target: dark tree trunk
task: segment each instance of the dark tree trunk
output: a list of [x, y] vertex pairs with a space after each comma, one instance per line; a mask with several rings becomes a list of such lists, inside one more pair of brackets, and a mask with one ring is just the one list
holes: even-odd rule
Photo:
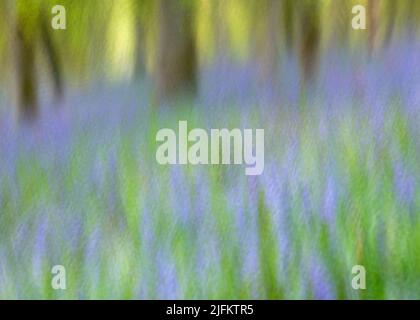
[[31, 121], [35, 119], [38, 113], [37, 89], [36, 86], [35, 53], [35, 40], [26, 33], [23, 28], [23, 22], [21, 17], [17, 17], [16, 27], [15, 46], [16, 54], [18, 89], [18, 109], [20, 118], [25, 121]]
[[59, 101], [60, 102], [63, 96], [63, 90], [62, 71], [59, 57], [58, 52], [55, 47], [50, 33], [51, 27], [49, 24], [49, 20], [45, 13], [41, 13], [41, 36], [42, 42], [45, 48], [46, 56], [49, 64], [51, 68], [51, 72], [53, 80], [54, 90], [54, 95], [57, 105]]
[[284, 31], [285, 35], [285, 44], [287, 49], [289, 53], [293, 51], [293, 47], [294, 45], [293, 41], [294, 39], [295, 27], [294, 23], [295, 19], [295, 0], [284, 0], [282, 1], [283, 7], [282, 9], [283, 13]]
[[320, 31], [319, 10], [318, 1], [307, 1], [309, 2], [302, 3], [300, 9], [300, 21], [301, 26], [300, 43], [300, 59], [302, 79], [305, 87], [308, 85], [315, 75], [318, 61], [318, 50], [320, 38]]
[[180, 93], [185, 92], [193, 93], [196, 88], [196, 74], [197, 62], [195, 40], [193, 29], [192, 8], [186, 7], [181, 1], [163, 0], [156, 0], [157, 20], [158, 26], [157, 49], [157, 56], [155, 70], [155, 90], [157, 103], [169, 101]]
[[135, 12], [135, 27], [136, 33], [135, 56], [134, 75], [136, 79], [138, 79], [144, 76], [146, 72], [146, 28], [149, 23], [151, 23], [151, 19], [154, 19], [150, 15], [150, 8], [149, 3], [144, 0], [132, 0], [132, 7]]

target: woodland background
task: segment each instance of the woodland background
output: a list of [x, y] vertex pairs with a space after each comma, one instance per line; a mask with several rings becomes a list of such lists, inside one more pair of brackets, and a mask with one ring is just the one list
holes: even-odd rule
[[[15, 0], [0, 0], [0, 298], [75, 299], [106, 298], [128, 299], [154, 298], [246, 299], [259, 298], [351, 299], [420, 298], [420, 164], [420, 87], [419, 0], [172, 0]], [[155, 159], [157, 130], [164, 127], [177, 128], [178, 120], [187, 120], [191, 127], [212, 128], [265, 128], [265, 172], [260, 177], [246, 177], [238, 166], [159, 166]], [[66, 267], [67, 289], [63, 291], [51, 289], [51, 267], [59, 264]], [[51, 8], [58, 3], [66, 8], [67, 30], [51, 29]], [[358, 291], [351, 288], [352, 266], [364, 265], [367, 272], [367, 289]], [[367, 30], [352, 30], [352, 7], [358, 4], [366, 6]]]

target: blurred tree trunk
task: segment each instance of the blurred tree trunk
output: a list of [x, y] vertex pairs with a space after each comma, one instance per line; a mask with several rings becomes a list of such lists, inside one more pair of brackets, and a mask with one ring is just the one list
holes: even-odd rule
[[260, 77], [262, 83], [260, 84], [266, 89], [274, 89], [277, 81], [277, 74], [279, 63], [278, 64], [279, 56], [279, 32], [280, 27], [279, 22], [280, 22], [281, 2], [277, 0], [259, 0], [257, 4], [259, 8], [258, 20], [259, 34], [257, 32], [257, 48], [255, 51], [259, 67]]
[[392, 39], [394, 32], [395, 26], [395, 22], [398, 11], [398, 6], [396, 1], [394, 0], [387, 0], [386, 2], [387, 18], [387, 23], [384, 42], [384, 46], [387, 47], [390, 43]]
[[214, 0], [210, 3], [212, 4], [211, 8], [212, 26], [213, 34], [213, 38], [215, 49], [214, 49], [217, 60], [226, 56], [229, 50], [228, 47], [229, 40], [226, 20], [223, 14], [224, 10], [225, 10], [226, 0]]
[[418, 11], [419, 11], [418, 4], [418, 0], [407, 0], [406, 2], [407, 16], [408, 34], [410, 38], [414, 38], [417, 27]]
[[300, 16], [299, 22], [301, 27], [300, 34], [300, 52], [299, 56], [300, 60], [302, 79], [305, 87], [308, 85], [315, 75], [318, 61], [318, 50], [320, 38], [319, 4], [318, 1], [308, 1], [304, 2], [299, 2], [300, 6], [299, 10]]
[[145, 75], [146, 69], [146, 44], [147, 26], [152, 23], [153, 15], [149, 14], [152, 12], [153, 6], [150, 1], [146, 0], [132, 0], [132, 6], [135, 11], [136, 31], [136, 46], [135, 50], [136, 54], [135, 67], [135, 76], [137, 79]]
[[380, 10], [380, 5], [378, 0], [368, 0], [368, 6], [367, 10], [368, 20], [368, 45], [369, 53], [371, 56], [374, 52], [377, 46], [378, 42], [378, 26]]
[[286, 48], [289, 53], [293, 51], [295, 30], [295, 24], [294, 26], [295, 18], [295, 0], [283, 0], [282, 2], [283, 8], [282, 6], [283, 18], [284, 26], [285, 42]]
[[63, 95], [63, 91], [62, 70], [57, 49], [54, 45], [52, 38], [51, 31], [52, 30], [48, 16], [47, 16], [44, 11], [41, 14], [41, 22], [40, 20], [41, 28], [41, 39], [44, 46], [47, 59], [49, 64], [51, 68], [51, 72], [53, 80], [54, 90], [54, 95], [57, 105], [61, 100]]
[[332, 1], [332, 17], [334, 17], [335, 21], [333, 25], [333, 37], [335, 42], [336, 40], [339, 46], [347, 46], [349, 38], [349, 28], [351, 28], [350, 22], [352, 17], [351, 14], [351, 7], [348, 0], [342, 0], [340, 1]]
[[21, 121], [30, 122], [34, 120], [38, 113], [38, 107], [36, 81], [35, 55], [36, 47], [35, 38], [26, 25], [27, 21], [19, 10], [16, 2], [12, 0], [7, 0], [2, 3], [4, 11], [8, 35], [10, 64], [12, 65], [12, 70], [13, 88], [16, 93], [17, 103], [16, 102], [18, 116]]
[[180, 1], [164, 0], [156, 0], [156, 10], [158, 27], [156, 63], [155, 68], [155, 91], [157, 102], [168, 101], [183, 91], [195, 92], [196, 88], [196, 67], [197, 62], [194, 31], [193, 28], [193, 16], [192, 7]]
[[145, 40], [144, 41], [145, 35], [145, 33], [144, 28], [141, 23], [141, 21], [137, 21], [136, 30], [136, 49], [135, 72], [135, 76], [136, 78], [140, 78], [144, 73], [146, 68], [145, 67], [145, 44], [144, 46]]
[[16, 19], [15, 28], [15, 43], [14, 47], [16, 58], [16, 64], [18, 87], [18, 110], [20, 118], [25, 121], [33, 121], [36, 117], [38, 113], [38, 105], [37, 96], [36, 79], [35, 56], [36, 46], [34, 37], [29, 35], [29, 32], [25, 32], [23, 18], [18, 14]]

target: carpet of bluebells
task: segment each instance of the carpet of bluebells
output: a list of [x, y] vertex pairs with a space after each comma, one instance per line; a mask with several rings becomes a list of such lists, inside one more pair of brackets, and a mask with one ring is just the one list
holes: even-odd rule
[[[151, 107], [148, 82], [69, 90], [65, 101], [59, 106], [45, 104], [41, 120], [33, 127], [16, 125], [11, 111], [3, 100], [0, 117], [0, 298], [55, 299], [254, 299], [345, 299], [420, 298], [420, 46], [403, 42], [371, 58], [332, 50], [323, 55], [316, 82], [304, 90], [300, 87], [298, 63], [292, 58], [284, 58], [279, 68], [279, 87], [261, 86], [253, 62], [236, 63], [222, 59], [201, 69], [199, 95], [193, 99], [182, 99], [172, 106]], [[246, 176], [242, 165], [198, 166], [186, 165], [160, 166], [155, 159], [157, 130], [164, 127], [177, 129], [179, 120], [188, 120], [189, 128], [265, 128], [265, 170], [261, 176]], [[51, 269], [55, 264], [66, 267], [67, 290], [53, 290]], [[366, 269], [366, 290], [354, 290], [351, 285], [353, 265], [363, 265]]]

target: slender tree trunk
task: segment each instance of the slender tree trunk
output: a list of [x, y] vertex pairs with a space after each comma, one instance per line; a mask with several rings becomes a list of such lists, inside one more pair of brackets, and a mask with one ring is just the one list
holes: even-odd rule
[[135, 78], [138, 79], [144, 76], [146, 72], [146, 32], [146, 28], [153, 18], [150, 14], [150, 9], [149, 2], [144, 0], [131, 0], [131, 6], [135, 13], [135, 27], [136, 35], [135, 58]]
[[4, 17], [6, 21], [9, 46], [9, 56], [11, 68], [13, 84], [11, 87], [16, 94], [16, 100], [17, 114], [20, 121], [27, 122], [31, 122], [36, 118], [38, 111], [37, 91], [36, 87], [35, 52], [36, 47], [34, 37], [29, 35], [24, 25], [25, 21], [17, 9], [17, 4], [12, 0], [6, 0], [2, 3], [4, 12]]
[[217, 60], [224, 56], [228, 53], [229, 49], [228, 42], [229, 44], [228, 36], [228, 32], [226, 23], [225, 18], [223, 15], [224, 9], [225, 11], [226, 0], [213, 0], [211, 8], [212, 25], [213, 33], [213, 38], [215, 49], [214, 49]]
[[137, 19], [136, 32], [136, 47], [135, 74], [135, 78], [139, 78], [144, 74], [145, 70], [145, 33], [144, 28], [139, 19]]
[[196, 67], [197, 62], [195, 40], [193, 29], [192, 8], [186, 8], [181, 1], [163, 0], [156, 0], [157, 19], [158, 27], [156, 66], [155, 67], [155, 86], [157, 102], [168, 101], [183, 91], [195, 92], [196, 88]]
[[258, 47], [256, 51], [257, 60], [259, 65], [260, 77], [262, 81], [261, 85], [267, 89], [274, 89], [277, 81], [277, 74], [279, 63], [278, 64], [279, 56], [279, 35], [278, 31], [281, 25], [279, 25], [281, 8], [280, 7], [281, 3], [277, 0], [259, 0], [258, 5], [261, 8], [258, 20], [260, 20], [260, 33], [257, 37], [258, 39], [257, 43]]
[[300, 43], [300, 60], [302, 78], [305, 88], [313, 78], [316, 72], [318, 60], [318, 50], [320, 38], [319, 8], [319, 1], [307, 1], [309, 2], [302, 3], [300, 9], [300, 21], [301, 26]]
[[18, 87], [18, 109], [20, 118], [25, 121], [32, 121], [37, 117], [38, 111], [37, 91], [36, 84], [35, 55], [36, 48], [34, 39], [24, 32], [23, 18], [18, 16], [16, 23], [15, 45], [14, 47], [16, 56]]
[[369, 54], [372, 56], [378, 44], [378, 33], [379, 11], [380, 7], [378, 6], [380, 5], [378, 0], [368, 0], [368, 6], [367, 10], [368, 20], [368, 42]]
[[387, 25], [385, 34], [384, 45], [386, 47], [391, 43], [392, 39], [394, 33], [396, 16], [398, 12], [398, 6], [396, 1], [392, 0], [387, 0], [386, 4], [387, 14]]
[[348, 44], [349, 28], [351, 27], [350, 22], [352, 17], [351, 14], [351, 7], [348, 0], [342, 0], [340, 1], [332, 1], [332, 15], [335, 19], [335, 23], [333, 25], [334, 29], [332, 34], [333, 36], [333, 40], [338, 42], [339, 46], [345, 46]]
[[407, 5], [407, 11], [408, 13], [406, 18], [407, 18], [408, 31], [408, 35], [411, 39], [414, 38], [417, 29], [418, 7], [415, 5], [418, 4], [418, 0], [408, 0], [406, 1]]
[[60, 102], [63, 96], [63, 91], [62, 70], [58, 52], [55, 47], [50, 33], [51, 27], [49, 23], [49, 20], [45, 13], [41, 13], [41, 37], [43, 44], [45, 48], [46, 56], [49, 64], [51, 68], [51, 72], [53, 80], [54, 90], [54, 96], [57, 103]]
[[294, 23], [295, 19], [295, 0], [282, 0], [283, 9], [282, 7], [283, 15], [284, 28], [285, 38], [285, 43], [287, 51], [290, 53], [293, 51], [294, 41], [295, 31], [295, 27]]

